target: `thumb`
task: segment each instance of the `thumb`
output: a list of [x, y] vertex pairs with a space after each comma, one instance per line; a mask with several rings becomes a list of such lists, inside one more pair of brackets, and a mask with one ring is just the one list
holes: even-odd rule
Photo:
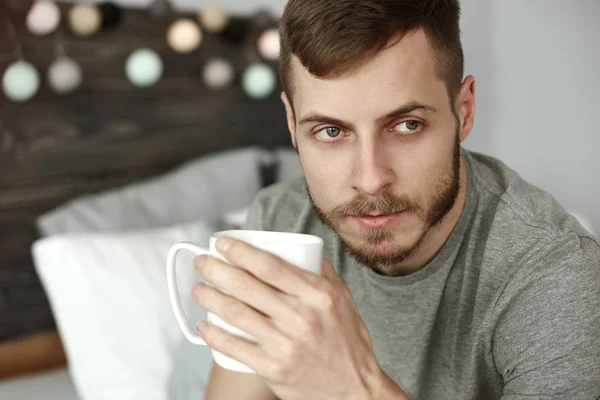
[[321, 276], [322, 276], [331, 281], [338, 280], [339, 280], [339, 278], [335, 269], [331, 263], [330, 261], [324, 259], [322, 263], [322, 265]]

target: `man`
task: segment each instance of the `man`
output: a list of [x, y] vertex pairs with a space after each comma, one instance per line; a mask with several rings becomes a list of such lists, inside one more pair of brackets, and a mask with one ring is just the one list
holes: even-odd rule
[[207, 389], [206, 399], [596, 399], [600, 397], [600, 244], [547, 194], [524, 181], [497, 159], [463, 150], [460, 145], [473, 128], [475, 83], [472, 75], [464, 78], [458, 0], [289, 0], [281, 22], [281, 72], [289, 130], [303, 166], [305, 179], [269, 187], [260, 193], [250, 212], [247, 228], [308, 233], [325, 239], [323, 271], [321, 276], [302, 271], [248, 245], [229, 240], [217, 246], [233, 266], [203, 256], [194, 260], [197, 271], [210, 283], [232, 295], [228, 297], [210, 286], [197, 285], [193, 295], [197, 303], [258, 339], [254, 344], [208, 323], [199, 323], [198, 330], [212, 348], [251, 367], [257, 374], [240, 374], [214, 366]]

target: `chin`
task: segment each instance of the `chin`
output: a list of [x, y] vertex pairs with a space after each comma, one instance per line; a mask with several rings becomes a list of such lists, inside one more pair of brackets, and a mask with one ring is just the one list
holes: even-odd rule
[[345, 234], [340, 232], [340, 237], [348, 249], [356, 255], [363, 255], [383, 259], [395, 259], [399, 257], [402, 259], [411, 254], [417, 249], [425, 233], [422, 226], [414, 226], [409, 229], [405, 226], [402, 230], [395, 227], [380, 229], [355, 229]]

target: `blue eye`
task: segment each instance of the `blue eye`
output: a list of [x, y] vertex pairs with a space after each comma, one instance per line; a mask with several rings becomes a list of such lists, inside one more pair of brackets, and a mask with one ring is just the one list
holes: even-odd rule
[[341, 129], [337, 127], [328, 127], [320, 130], [315, 134], [321, 139], [330, 141], [339, 137], [342, 133]]
[[403, 121], [395, 126], [396, 130], [397, 131], [403, 134], [412, 134], [414, 133], [421, 128], [423, 124], [420, 122], [416, 120], [405, 120], [407, 121]]

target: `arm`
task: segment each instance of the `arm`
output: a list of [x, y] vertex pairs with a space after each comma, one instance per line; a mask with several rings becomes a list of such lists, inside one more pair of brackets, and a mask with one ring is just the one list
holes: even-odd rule
[[276, 400], [277, 398], [273, 393], [265, 384], [261, 378], [254, 374], [249, 374], [231, 371], [224, 369], [213, 362], [213, 365], [205, 393], [205, 400]]
[[497, 305], [499, 316], [493, 338], [493, 354], [498, 372], [504, 377], [503, 400], [564, 399], [596, 399], [600, 394], [600, 246], [590, 239], [579, 239], [554, 243], [542, 259], [528, 265], [524, 272], [514, 277]]

